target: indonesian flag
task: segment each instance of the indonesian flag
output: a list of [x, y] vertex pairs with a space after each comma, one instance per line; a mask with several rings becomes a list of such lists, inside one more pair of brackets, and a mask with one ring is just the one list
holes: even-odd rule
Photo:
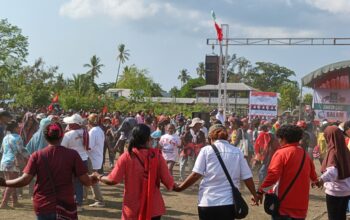
[[216, 16], [214, 11], [211, 11], [211, 13], [214, 23], [217, 34], [217, 39], [221, 42], [223, 39], [223, 33], [221, 27], [217, 24], [216, 20]]
[[57, 103], [59, 101], [59, 97], [57, 93], [56, 96], [52, 99], [52, 103]]

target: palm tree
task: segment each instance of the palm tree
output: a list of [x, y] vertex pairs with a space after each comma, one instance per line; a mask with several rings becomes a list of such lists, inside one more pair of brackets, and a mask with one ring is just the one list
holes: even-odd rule
[[129, 59], [130, 53], [129, 55], [129, 50], [125, 49], [125, 45], [124, 44], [120, 44], [119, 46], [118, 44], [118, 51], [119, 53], [117, 57], [117, 60], [119, 60], [118, 70], [116, 79], [116, 83], [118, 82], [120, 69], [121, 64], [123, 64]]
[[88, 74], [91, 78], [94, 83], [95, 76], [97, 79], [99, 75], [101, 72], [101, 68], [105, 65], [101, 64], [100, 63], [100, 58], [95, 55], [93, 55], [90, 60], [90, 63], [88, 64], [84, 64], [84, 67], [90, 68], [86, 74]]
[[181, 82], [181, 86], [182, 86], [190, 79], [191, 79], [190, 75], [188, 74], [188, 70], [186, 69], [182, 69], [180, 72], [180, 76], [179, 74], [178, 78]]
[[205, 67], [204, 62], [200, 62], [198, 65], [198, 67], [196, 69], [197, 73], [199, 77], [204, 78], [205, 76]]
[[85, 95], [89, 89], [91, 85], [90, 86], [89, 78], [90, 80], [90, 75], [82, 74], [76, 74], [78, 75], [73, 74], [73, 79], [71, 81], [73, 88], [77, 93], [79, 95]]

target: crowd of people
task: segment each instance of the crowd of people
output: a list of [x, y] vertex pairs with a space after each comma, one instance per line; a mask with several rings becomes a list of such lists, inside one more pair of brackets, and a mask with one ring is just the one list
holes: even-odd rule
[[[5, 186], [0, 209], [11, 209], [21, 206], [18, 197], [23, 196], [22, 187], [29, 185], [29, 194], [32, 198], [34, 210], [38, 220], [65, 219], [77, 219], [78, 213], [84, 211], [83, 207], [91, 190], [94, 201], [89, 207], [105, 207], [104, 199], [100, 188], [101, 184], [114, 185], [124, 182], [122, 219], [159, 219], [167, 213], [160, 188], [161, 183], [169, 190], [180, 192], [195, 184], [199, 179], [198, 204], [198, 219], [235, 219], [235, 202], [229, 178], [236, 188], [241, 189], [242, 181], [252, 195], [252, 205], [261, 205], [265, 194], [275, 193], [279, 201], [279, 209], [272, 215], [272, 219], [306, 219], [308, 208], [310, 187], [325, 188], [328, 218], [332, 220], [344, 220], [349, 209], [350, 189], [350, 122], [329, 122], [325, 120], [317, 124], [312, 121], [285, 121], [281, 118], [266, 120], [239, 117], [233, 114], [226, 117], [221, 108], [206, 122], [199, 118], [187, 118], [181, 113], [172, 116], [141, 111], [124, 115], [119, 112], [109, 113], [67, 111], [53, 114], [42, 111], [22, 112], [0, 109], [1, 173], [0, 186]], [[321, 163], [321, 176], [317, 176], [315, 163]], [[255, 170], [258, 175], [258, 184], [254, 185], [253, 176]], [[173, 175], [178, 166], [179, 176]], [[227, 173], [219, 160], [223, 161]]]

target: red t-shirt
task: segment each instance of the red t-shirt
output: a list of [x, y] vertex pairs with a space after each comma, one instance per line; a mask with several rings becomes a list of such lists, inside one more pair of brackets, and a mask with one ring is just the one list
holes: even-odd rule
[[[109, 179], [115, 183], [119, 183], [124, 181], [124, 194], [123, 198], [122, 219], [134, 220], [138, 220], [138, 215], [140, 208], [140, 202], [142, 190], [143, 179], [144, 171], [143, 167], [136, 157], [131, 157], [128, 151], [119, 157], [112, 172], [108, 175], [108, 179]], [[161, 155], [159, 158], [159, 173], [161, 182], [165, 185], [168, 190], [172, 189], [174, 182], [173, 178], [170, 174], [166, 162]], [[165, 205], [159, 188], [157, 186], [154, 191], [153, 202], [153, 207], [151, 217], [160, 216], [165, 214]], [[144, 149], [139, 152], [146, 157], [149, 151]]]
[[[87, 169], [78, 153], [74, 150], [63, 147], [57, 147], [51, 146], [43, 149], [32, 154], [23, 172], [37, 177], [34, 189], [33, 202], [34, 209], [36, 214], [44, 214], [55, 213], [56, 199], [70, 207], [76, 207], [74, 197], [73, 176], [79, 177], [87, 173]], [[50, 172], [55, 185], [56, 195], [53, 191], [52, 184], [48, 176], [48, 172]], [[47, 162], [41, 156], [46, 154]], [[46, 166], [48, 162], [49, 167]]]
[[[286, 145], [277, 150], [273, 156], [269, 166], [267, 175], [260, 189], [268, 189], [279, 181], [278, 192], [278, 197], [281, 198], [283, 194], [295, 176], [301, 164], [304, 150], [296, 144]], [[293, 218], [305, 218], [307, 214], [309, 198], [310, 180], [317, 181], [317, 176], [314, 165], [308, 154], [306, 152], [304, 165], [297, 179], [284, 199], [281, 203], [279, 211], [281, 215], [287, 215]]]

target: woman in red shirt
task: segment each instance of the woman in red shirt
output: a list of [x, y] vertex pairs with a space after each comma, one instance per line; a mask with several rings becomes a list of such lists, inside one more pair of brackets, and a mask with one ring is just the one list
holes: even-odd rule
[[151, 147], [150, 129], [147, 125], [139, 124], [132, 131], [132, 135], [128, 149], [128, 152], [121, 155], [117, 161], [115, 166], [111, 173], [108, 176], [104, 176], [97, 173], [94, 174], [100, 181], [108, 185], [115, 185], [123, 181], [124, 183], [124, 198], [122, 212], [122, 219], [127, 220], [153, 220], [160, 219], [161, 216], [165, 214], [165, 205], [160, 190], [160, 181], [164, 184], [168, 190], [172, 190], [174, 185], [173, 177], [170, 174], [166, 162], [158, 149], [152, 149]]
[[[72, 180], [72, 176], [75, 176], [79, 178], [80, 182], [86, 186], [89, 186], [97, 182], [97, 178], [94, 176], [88, 176], [87, 169], [84, 165], [78, 153], [74, 150], [66, 148], [60, 145], [64, 134], [64, 131], [59, 123], [50, 123], [44, 130], [44, 136], [49, 145], [45, 148], [35, 152], [31, 155], [21, 177], [11, 180], [5, 180], [0, 177], [0, 186], [13, 187], [22, 187], [29, 184], [35, 175], [37, 177], [34, 189], [33, 200], [34, 211], [35, 211], [38, 220], [53, 220], [61, 214], [72, 219], [78, 219], [77, 214], [77, 209], [74, 198], [74, 189]], [[62, 212], [58, 212], [57, 206], [63, 207], [66, 211]]]

